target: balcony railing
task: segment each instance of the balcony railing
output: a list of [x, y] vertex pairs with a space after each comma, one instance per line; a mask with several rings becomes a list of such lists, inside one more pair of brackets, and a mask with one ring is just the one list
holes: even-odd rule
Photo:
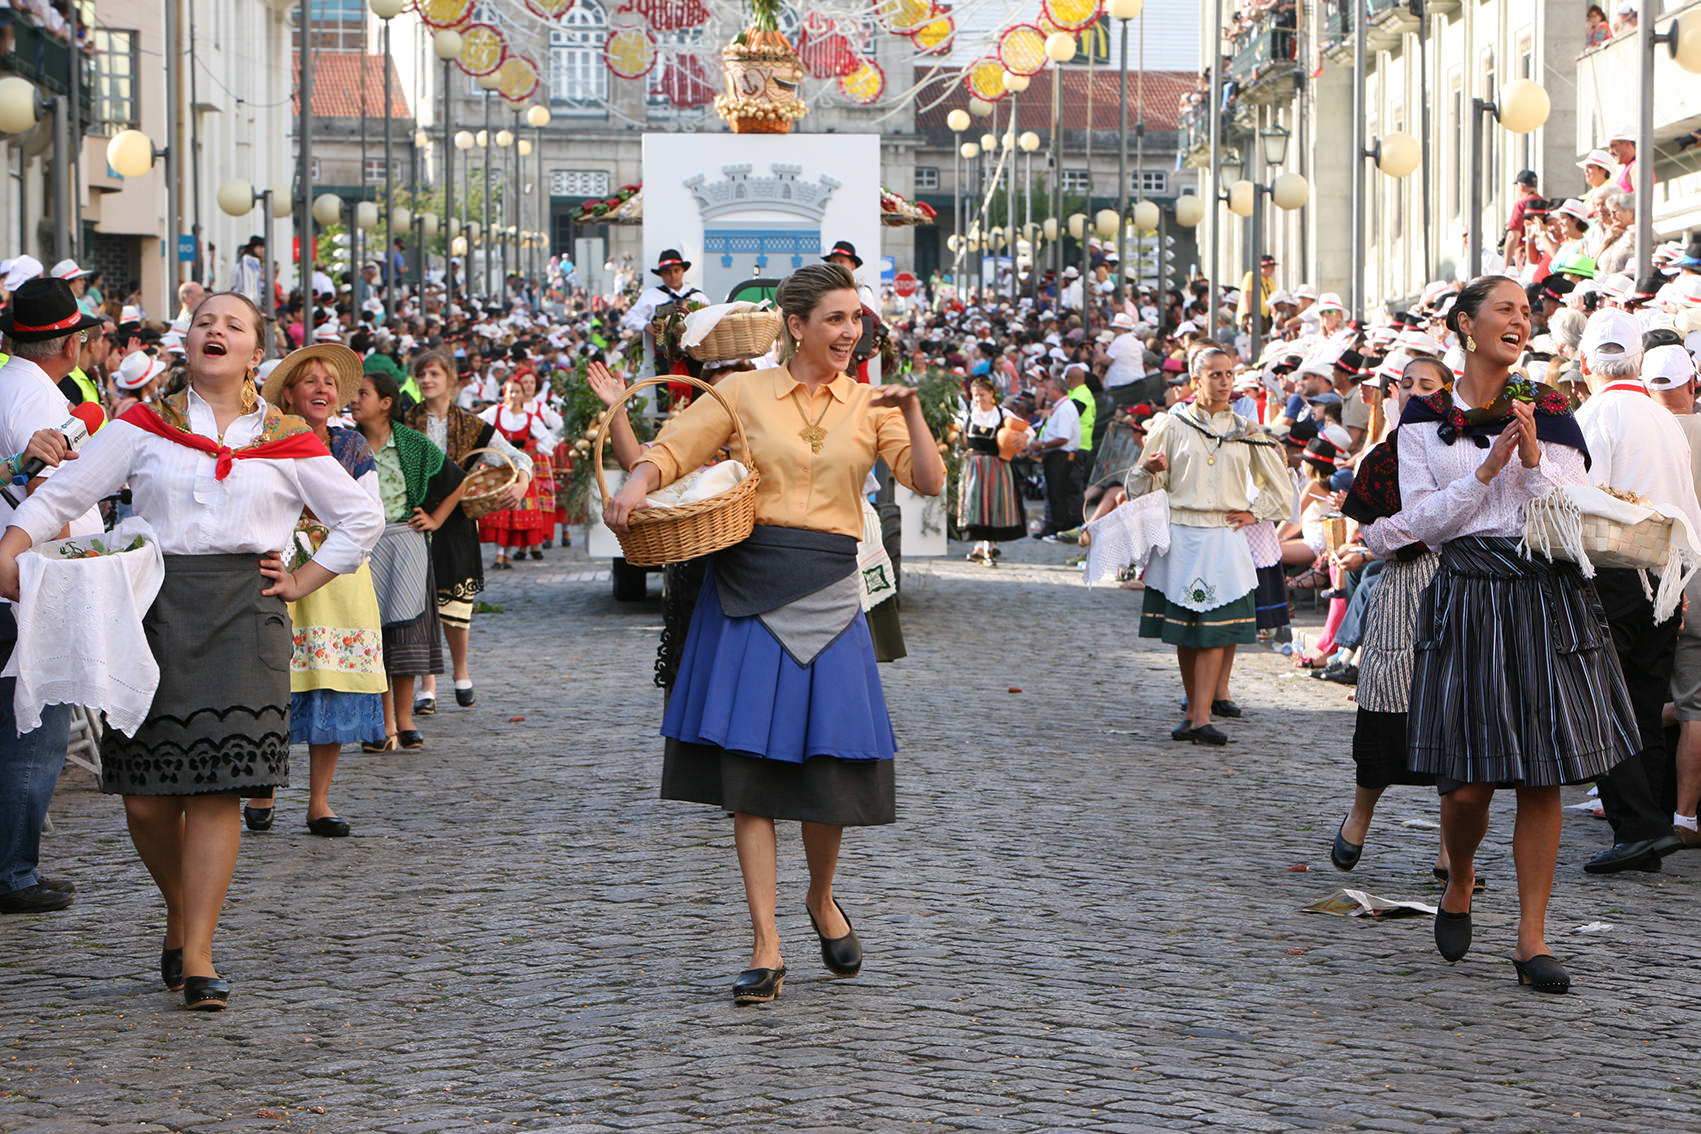
[[86, 119], [92, 94], [89, 61], [73, 49], [70, 43], [36, 26], [21, 13], [17, 13], [10, 33], [12, 37], [11, 49], [0, 56], [0, 72], [21, 75], [50, 94], [64, 95], [70, 93], [69, 81], [73, 58], [78, 69], [82, 107]]
[[1230, 76], [1245, 91], [1275, 71], [1291, 71], [1295, 59], [1296, 33], [1292, 26], [1278, 26], [1278, 21], [1292, 21], [1292, 12], [1290, 8], [1286, 16], [1272, 15], [1237, 40], [1229, 71]]

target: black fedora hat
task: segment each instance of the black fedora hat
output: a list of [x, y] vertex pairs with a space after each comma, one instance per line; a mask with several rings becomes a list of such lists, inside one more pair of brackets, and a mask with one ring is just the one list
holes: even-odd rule
[[690, 269], [692, 265], [690, 261], [685, 261], [677, 249], [665, 249], [660, 253], [656, 267], [651, 269], [652, 273], [660, 275], [663, 268], [678, 266], [686, 270]]
[[0, 314], [0, 333], [18, 342], [39, 342], [53, 339], [101, 325], [100, 316], [84, 314], [66, 281], [50, 277], [30, 280], [13, 293], [11, 306]]
[[835, 243], [830, 251], [822, 257], [822, 261], [830, 261], [834, 256], [841, 255], [849, 257], [857, 268], [863, 266], [863, 260], [857, 255], [854, 245], [848, 241], [841, 240]]

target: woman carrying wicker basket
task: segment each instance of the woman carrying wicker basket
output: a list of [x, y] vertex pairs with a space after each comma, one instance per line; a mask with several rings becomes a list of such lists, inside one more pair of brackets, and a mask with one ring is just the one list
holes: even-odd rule
[[[425, 435], [471, 478], [479, 466], [514, 469], [516, 474], [494, 503], [500, 508], [516, 507], [526, 496], [533, 469], [531, 458], [495, 431], [494, 426], [455, 404], [455, 370], [452, 358], [439, 350], [419, 355], [410, 367], [424, 399], [409, 410], [405, 420], [408, 427]], [[476, 700], [468, 662], [468, 641], [476, 596], [483, 591], [485, 583], [477, 522], [462, 507], [449, 513], [431, 539], [438, 613], [449, 645], [457, 705], [470, 708]], [[415, 713], [433, 714], [436, 703], [435, 674], [426, 674]]]
[[1471, 943], [1475, 853], [1487, 828], [1489, 806], [1497, 786], [1515, 786], [1518, 810], [1513, 842], [1521, 911], [1513, 960], [1520, 982], [1543, 992], [1565, 993], [1571, 980], [1546, 947], [1545, 924], [1561, 828], [1560, 785], [1596, 779], [1638, 748], [1635, 715], [1598, 596], [1574, 564], [1519, 553], [1524, 504], [1562, 486], [1588, 484], [1584, 437], [1559, 392], [1511, 376], [1531, 332], [1531, 313], [1523, 288], [1508, 277], [1484, 276], [1471, 281], [1460, 293], [1446, 320], [1465, 348], [1465, 369], [1454, 390], [1408, 401], [1400, 417], [1398, 456], [1401, 509], [1409, 536], [1441, 554], [1436, 574], [1422, 596], [1417, 622], [1407, 730], [1412, 770], [1438, 776], [1443, 842], [1450, 870], [1434, 928], [1437, 949], [1450, 963], [1463, 957]]
[[830, 972], [851, 976], [861, 969], [861, 945], [832, 893], [842, 827], [895, 821], [894, 738], [860, 601], [855, 552], [862, 528], [860, 493], [870, 467], [884, 458], [899, 481], [928, 496], [944, 491], [945, 469], [913, 388], [860, 386], [845, 374], [861, 329], [861, 305], [852, 277], [837, 265], [807, 265], [783, 281], [777, 293], [790, 359], [780, 368], [729, 375], [716, 388], [737, 415], [736, 423], [718, 398], [703, 397], [670, 423], [605, 507], [605, 521], [622, 536], [650, 493], [701, 466], [717, 450], [743, 436], [733, 455], [756, 469], [755, 530], [747, 540], [715, 553], [695, 610], [662, 731], [667, 740], [662, 796], [717, 805], [731, 811], [754, 937], [750, 965], [733, 984], [736, 1004], [766, 1002], [779, 995], [786, 972], [775, 922], [776, 858], [774, 819], [800, 820], [811, 875], [806, 904]]

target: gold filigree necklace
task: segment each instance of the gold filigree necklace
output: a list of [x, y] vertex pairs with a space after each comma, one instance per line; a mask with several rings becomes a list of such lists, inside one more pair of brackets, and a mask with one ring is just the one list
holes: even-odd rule
[[797, 408], [804, 425], [797, 435], [811, 446], [812, 453], [819, 454], [822, 450], [828, 431], [821, 427], [821, 422], [834, 402], [830, 393], [825, 406], [814, 422], [810, 422], [802, 402], [798, 397], [798, 391], [794, 389], [792, 399]]

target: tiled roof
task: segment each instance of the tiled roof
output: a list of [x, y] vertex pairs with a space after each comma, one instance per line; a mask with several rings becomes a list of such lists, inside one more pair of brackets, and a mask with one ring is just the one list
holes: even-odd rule
[[[1178, 106], [1181, 96], [1197, 87], [1199, 79], [1196, 72], [1146, 70], [1144, 77], [1145, 121], [1149, 131], [1170, 131], [1178, 128]], [[946, 117], [952, 109], [967, 108], [971, 94], [953, 72], [937, 77], [914, 95], [918, 107], [927, 107], [949, 91], [949, 97], [917, 115], [917, 127], [923, 130], [947, 130]], [[1091, 130], [1117, 130], [1119, 126], [1119, 72], [1111, 67], [1094, 66], [1091, 76]], [[1061, 82], [1062, 123], [1067, 130], [1081, 130], [1089, 120], [1089, 74], [1084, 64], [1062, 67]], [[1049, 69], [1034, 76], [1028, 89], [1016, 97], [1019, 126], [1022, 130], [1048, 131], [1051, 123], [1052, 76]], [[1129, 125], [1131, 132], [1138, 121], [1139, 73], [1131, 71], [1128, 75]], [[1000, 127], [1007, 121], [1007, 102], [1000, 102], [998, 111]], [[925, 72], [917, 72], [916, 81], [921, 81]]]
[[[412, 117], [399, 76], [390, 57], [353, 52], [331, 52], [322, 50], [313, 52], [315, 63], [312, 94], [312, 114], [316, 117], [358, 118], [362, 116], [362, 83], [365, 85], [365, 115], [379, 120], [384, 117], [384, 84], [386, 67], [390, 72], [391, 117], [405, 119]], [[292, 61], [292, 112], [299, 116], [299, 54]]]

